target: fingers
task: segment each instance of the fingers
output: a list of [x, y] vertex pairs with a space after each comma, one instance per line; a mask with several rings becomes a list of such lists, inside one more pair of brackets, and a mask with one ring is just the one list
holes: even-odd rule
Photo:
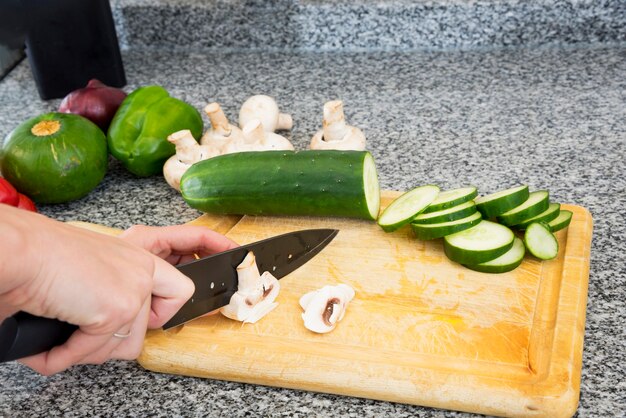
[[136, 226], [132, 227], [123, 233], [120, 237], [144, 248], [154, 254], [165, 259], [172, 255], [188, 255], [197, 254], [202, 257], [234, 248], [238, 246], [236, 243], [223, 235], [204, 227], [187, 225], [180, 225], [176, 226], [155, 228], [156, 227]]
[[195, 287], [192, 281], [186, 276], [178, 271], [175, 267], [163, 260], [156, 260], [155, 265], [150, 317], [148, 323], [148, 327], [152, 329], [160, 327], [167, 322], [194, 293]]

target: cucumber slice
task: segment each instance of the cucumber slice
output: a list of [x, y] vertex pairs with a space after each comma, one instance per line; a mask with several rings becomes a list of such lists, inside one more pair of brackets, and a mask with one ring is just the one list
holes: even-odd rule
[[474, 265], [465, 265], [470, 269], [481, 272], [490, 273], [503, 273], [511, 271], [518, 267], [522, 263], [525, 253], [525, 247], [523, 242], [520, 238], [515, 237], [512, 247], [504, 254], [492, 260], [482, 263]]
[[428, 240], [438, 238], [471, 228], [481, 222], [482, 216], [479, 212], [475, 211], [475, 213], [464, 218], [449, 222], [430, 224], [418, 224], [412, 223], [411, 226], [417, 238], [423, 240]]
[[409, 223], [430, 204], [435, 200], [440, 190], [438, 186], [430, 185], [424, 185], [411, 190], [405, 193], [393, 201], [383, 212], [378, 219], [378, 223], [384, 231], [391, 232]]
[[549, 222], [556, 218], [559, 214], [560, 208], [560, 203], [550, 203], [547, 209], [543, 212], [520, 223], [513, 225], [513, 227], [520, 230], [524, 230], [530, 223], [535, 222]]
[[549, 260], [557, 257], [559, 246], [556, 238], [551, 231], [549, 226], [542, 223], [534, 222], [529, 225], [524, 235], [524, 243], [529, 252], [534, 256], [542, 260]]
[[554, 219], [548, 222], [548, 225], [553, 233], [567, 227], [570, 223], [572, 218], [573, 212], [566, 210], [560, 210], [559, 215]]
[[423, 213], [428, 213], [438, 211], [459, 205], [472, 199], [477, 196], [477, 187], [465, 187], [441, 192], [435, 200], [425, 209]]
[[530, 193], [528, 198], [524, 203], [498, 216], [497, 219], [500, 223], [507, 226], [514, 225], [539, 214], [546, 210], [549, 206], [549, 193], [545, 190], [537, 191]]
[[528, 199], [529, 196], [528, 185], [522, 185], [488, 195], [479, 197], [475, 201], [478, 211], [480, 211], [485, 219], [493, 218], [506, 212], [522, 204]]
[[474, 201], [469, 201], [456, 206], [455, 206], [439, 211], [420, 214], [411, 222], [415, 224], [429, 224], [454, 221], [471, 215], [477, 211]]
[[512, 231], [505, 226], [492, 222], [484, 220], [471, 228], [449, 235], [444, 238], [444, 250], [446, 255], [453, 261], [463, 264], [476, 265], [496, 258], [504, 254], [512, 247], [515, 237]]

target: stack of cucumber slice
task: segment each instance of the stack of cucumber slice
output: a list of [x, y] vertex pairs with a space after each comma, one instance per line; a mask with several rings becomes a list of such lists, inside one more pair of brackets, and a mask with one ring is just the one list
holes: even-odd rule
[[[437, 186], [428, 185], [413, 189], [392, 202], [379, 218], [378, 223], [385, 231], [389, 232], [409, 223], [416, 237], [423, 240], [444, 238], [444, 252], [450, 259], [476, 271], [491, 273], [504, 273], [517, 268], [523, 260], [526, 250], [539, 259], [546, 260], [554, 258], [558, 255], [558, 242], [552, 233], [569, 226], [573, 212], [560, 209], [560, 204], [549, 202], [549, 192], [545, 190], [530, 192], [528, 186], [522, 185], [477, 198], [477, 188], [467, 187], [441, 192]], [[519, 238], [513, 230], [525, 231]]]

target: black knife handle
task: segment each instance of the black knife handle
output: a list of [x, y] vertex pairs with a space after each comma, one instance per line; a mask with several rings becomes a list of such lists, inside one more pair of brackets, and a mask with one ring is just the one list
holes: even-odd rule
[[78, 327], [69, 323], [53, 319], [39, 317], [23, 312], [18, 313], [4, 320], [0, 326], [0, 363], [18, 359], [47, 351], [54, 347], [65, 343], [71, 335]]

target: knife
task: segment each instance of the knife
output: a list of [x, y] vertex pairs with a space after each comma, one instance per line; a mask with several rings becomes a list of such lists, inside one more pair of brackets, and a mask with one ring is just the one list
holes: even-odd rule
[[[339, 230], [329, 229], [309, 229], [279, 235], [176, 266], [180, 271], [191, 279], [195, 285], [195, 291], [193, 295], [169, 321], [162, 328], [168, 329], [185, 323], [228, 304], [232, 295], [236, 292], [238, 285], [236, 268], [243, 260], [249, 251], [253, 252], [260, 272], [268, 271], [279, 280], [299, 268], [320, 252], [337, 234]], [[56, 346], [64, 343], [78, 327], [60, 320], [39, 317], [23, 312], [18, 313], [4, 320], [0, 326], [0, 363], [13, 360], [47, 351]]]

